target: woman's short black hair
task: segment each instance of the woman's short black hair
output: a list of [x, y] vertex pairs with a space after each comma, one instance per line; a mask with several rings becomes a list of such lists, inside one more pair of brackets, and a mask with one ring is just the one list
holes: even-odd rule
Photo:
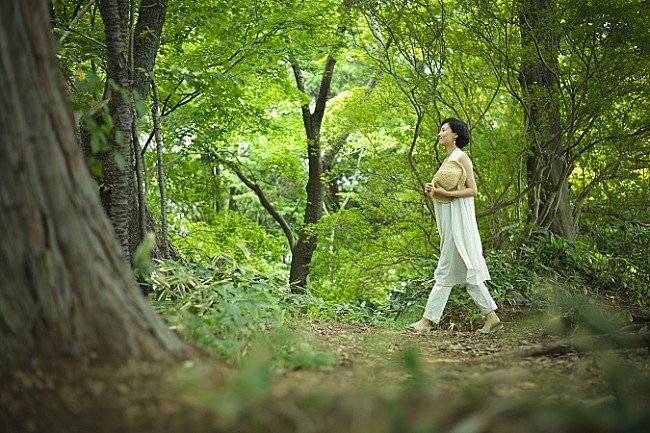
[[448, 123], [453, 133], [459, 134], [456, 140], [456, 145], [458, 148], [462, 148], [470, 142], [470, 134], [468, 126], [462, 120], [455, 118], [448, 118], [441, 121], [441, 127]]

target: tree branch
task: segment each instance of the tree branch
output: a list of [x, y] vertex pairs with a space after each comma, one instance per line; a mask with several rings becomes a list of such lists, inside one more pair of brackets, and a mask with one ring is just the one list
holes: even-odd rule
[[292, 251], [295, 245], [295, 241], [292, 230], [287, 222], [274, 207], [259, 185], [248, 177], [240, 168], [238, 164], [232, 162], [218, 155], [213, 153], [212, 156], [230, 168], [245, 185], [255, 193], [262, 205], [273, 218], [281, 227], [288, 242], [289, 246]]

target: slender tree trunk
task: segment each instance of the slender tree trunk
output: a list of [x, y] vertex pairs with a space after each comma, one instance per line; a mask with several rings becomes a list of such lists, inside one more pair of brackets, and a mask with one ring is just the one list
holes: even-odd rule
[[[140, 0], [133, 38], [133, 88], [134, 97], [146, 100], [154, 84], [153, 71], [157, 55], [161, 42], [161, 37], [164, 24], [166, 18], [167, 0]], [[151, 254], [155, 257], [180, 259], [168, 236], [166, 198], [164, 180], [164, 166], [158, 165], [158, 181], [162, 202], [159, 228], [146, 204], [146, 195], [138, 202], [138, 206], [143, 206], [139, 213], [145, 215], [147, 221], [146, 230], [131, 234], [130, 248], [133, 255], [133, 248], [138, 246], [145, 231], [154, 233], [156, 238], [156, 244]], [[154, 122], [154, 134], [158, 160], [162, 160], [162, 138], [160, 132], [160, 117], [157, 113]], [[151, 109], [159, 111], [160, 102], [158, 98], [153, 104], [157, 106]], [[146, 167], [143, 163], [142, 170], [147, 171]]]
[[559, 50], [558, 19], [554, 0], [520, 0], [521, 7], [520, 18], [522, 33], [523, 57], [520, 79], [524, 96], [526, 129], [530, 132], [530, 155], [527, 162], [528, 181], [532, 187], [528, 202], [528, 223], [544, 227], [559, 235], [568, 239], [576, 239], [576, 234], [569, 196], [568, 179], [570, 173], [563, 141], [560, 102], [558, 51]]
[[[318, 237], [315, 225], [321, 218], [324, 195], [322, 178], [323, 170], [320, 134], [322, 122], [331, 85], [331, 81], [336, 61], [333, 57], [328, 57], [325, 66], [313, 112], [311, 112], [308, 104], [302, 105], [302, 116], [307, 138], [308, 168], [308, 180], [306, 188], [307, 200], [303, 223], [298, 239], [292, 251], [292, 260], [290, 270], [290, 283], [294, 292], [303, 292], [307, 283], [309, 268], [313, 254], [317, 246]], [[298, 89], [307, 94], [300, 66], [295, 61], [292, 65]]]
[[138, 11], [138, 19], [135, 27], [134, 44], [134, 58], [135, 68], [134, 83], [133, 88], [140, 98], [146, 98], [151, 87], [152, 81], [151, 73], [153, 69], [160, 44], [162, 31], [166, 16], [167, 4], [167, 0], [140, 0], [140, 5]]
[[151, 87], [153, 92], [152, 117], [153, 121], [156, 146], [158, 183], [160, 195], [161, 207], [161, 254], [163, 258], [169, 258], [168, 246], [167, 217], [167, 201], [165, 184], [164, 165], [160, 119], [159, 107], [160, 101], [158, 89], [156, 81], [152, 79]]
[[165, 325], [141, 296], [134, 283], [111, 225], [102, 209], [80, 151], [58, 66], [49, 25], [47, 3], [40, 0], [8, 0], [0, 3], [0, 50], [5, 61], [0, 62], [0, 234], [0, 343], [0, 368], [61, 359], [91, 359], [101, 363], [118, 362], [130, 359], [166, 360], [187, 355], [187, 348]]
[[321, 219], [323, 200], [323, 184], [321, 178], [322, 170], [320, 152], [320, 139], [309, 140], [308, 147], [308, 155], [309, 175], [306, 188], [307, 194], [307, 202], [303, 222], [303, 226], [300, 230], [298, 240], [292, 252], [292, 259], [290, 271], [290, 283], [294, 292], [303, 292], [306, 285], [309, 272], [309, 268], [313, 254], [317, 246], [318, 237], [315, 224]]
[[133, 119], [131, 106], [132, 100], [128, 64], [126, 56], [126, 44], [129, 20], [129, 0], [98, 0], [104, 26], [107, 48], [107, 78], [116, 88], [111, 89], [109, 108], [113, 123], [113, 129], [110, 141], [113, 153], [105, 159], [104, 174], [109, 186], [102, 192], [102, 200], [113, 225], [122, 249], [123, 258], [128, 262], [137, 245], [131, 245], [131, 233], [133, 229], [139, 230], [134, 175], [134, 158], [131, 137]]

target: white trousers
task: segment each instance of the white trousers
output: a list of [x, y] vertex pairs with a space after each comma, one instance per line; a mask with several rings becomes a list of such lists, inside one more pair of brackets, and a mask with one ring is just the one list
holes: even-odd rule
[[[452, 286], [443, 286], [436, 283], [432, 289], [428, 299], [423, 317], [431, 321], [436, 324], [439, 323], [450, 294]], [[497, 305], [489, 293], [484, 283], [481, 283], [477, 285], [467, 284], [466, 289], [469, 294], [482, 313], [486, 314], [497, 309]]]

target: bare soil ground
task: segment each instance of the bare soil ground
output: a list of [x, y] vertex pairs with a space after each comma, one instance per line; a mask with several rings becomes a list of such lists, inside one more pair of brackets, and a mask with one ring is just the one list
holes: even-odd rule
[[562, 432], [647, 432], [650, 424], [650, 371], [647, 323], [641, 323], [617, 337], [582, 334], [574, 328], [564, 336], [549, 336], [540, 322], [526, 321], [523, 316], [509, 315], [504, 330], [485, 336], [470, 330], [439, 330], [423, 334], [350, 323], [309, 323], [303, 331], [336, 354], [338, 361], [333, 367], [314, 371], [304, 370], [270, 369], [262, 355], [238, 369], [213, 360], [189, 361], [180, 366], [134, 363], [115, 368], [65, 364], [7, 372], [0, 377], [0, 431], [4, 433], [49, 432], [451, 432], [455, 433]]

